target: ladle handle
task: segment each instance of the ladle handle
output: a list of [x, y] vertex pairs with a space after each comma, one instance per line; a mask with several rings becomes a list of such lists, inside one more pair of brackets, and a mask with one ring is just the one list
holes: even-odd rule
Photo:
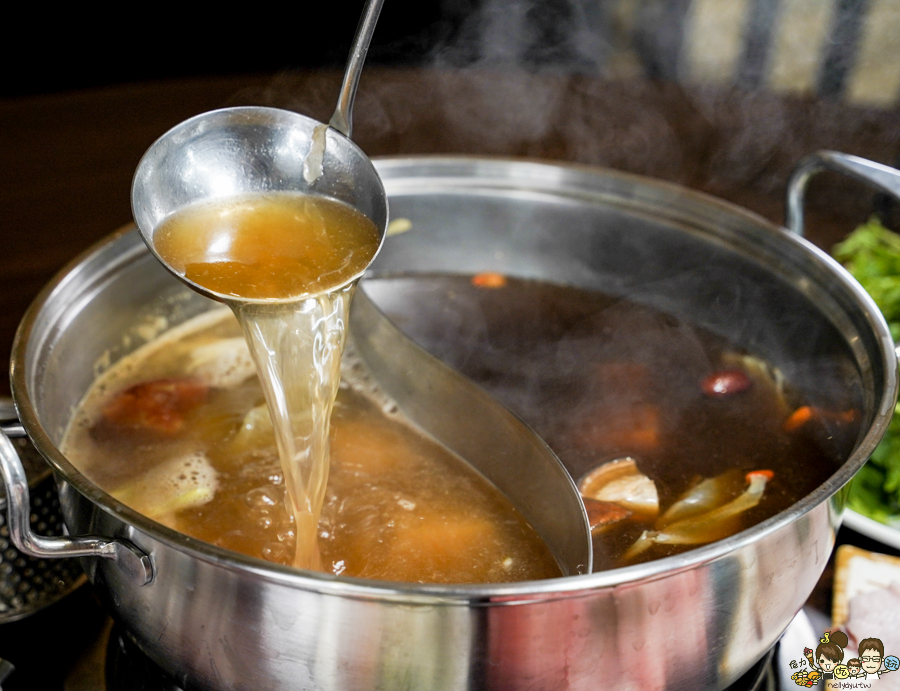
[[888, 166], [855, 156], [833, 151], [823, 150], [810, 155], [801, 160], [790, 177], [787, 188], [786, 209], [786, 227], [795, 234], [804, 236], [804, 197], [809, 180], [817, 173], [828, 170], [844, 174], [877, 187], [900, 200], [900, 171]]
[[126, 575], [141, 586], [152, 581], [153, 572], [150, 558], [128, 541], [97, 536], [63, 537], [51, 537], [39, 536], [31, 531], [30, 518], [31, 510], [27, 478], [16, 449], [5, 433], [0, 431], [0, 470], [6, 490], [8, 527], [11, 540], [22, 553], [37, 558], [101, 557], [115, 561]]
[[350, 138], [352, 129], [352, 111], [359, 81], [367, 53], [384, 0], [368, 0], [359, 22], [349, 56], [337, 105], [328, 125]]

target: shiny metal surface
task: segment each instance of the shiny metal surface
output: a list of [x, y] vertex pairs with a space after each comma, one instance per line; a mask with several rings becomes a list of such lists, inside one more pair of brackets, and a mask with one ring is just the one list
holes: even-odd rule
[[[20, 551], [11, 538], [5, 487], [0, 483], [0, 624], [16, 621], [29, 616], [60, 600], [85, 582], [85, 575], [75, 559], [39, 559]], [[45, 535], [63, 536], [64, 525], [51, 469], [27, 439], [11, 399], [0, 397], [0, 436], [10, 437], [4, 440], [11, 447], [17, 466], [22, 465], [18, 477], [24, 480], [28, 494], [35, 501], [26, 512], [15, 511], [21, 525], [26, 525], [26, 529]]]
[[[6, 494], [4, 489], [0, 505], [0, 624], [10, 623], [30, 616], [59, 601], [82, 585], [87, 580], [80, 564], [74, 559], [41, 559], [30, 556], [19, 550], [11, 540], [7, 516]], [[49, 468], [27, 439], [21, 438], [12, 442], [24, 467], [32, 504], [27, 516], [32, 531], [51, 536], [63, 536], [65, 528], [55, 484]]]
[[473, 466], [507, 496], [548, 545], [565, 575], [590, 574], [592, 558], [591, 532], [584, 506], [573, 480], [548, 446], [525, 424], [482, 390], [412, 342], [383, 315], [361, 289], [355, 296], [351, 308], [350, 331], [354, 349], [381, 390], [395, 402], [408, 420]]
[[18, 418], [12, 399], [4, 398], [0, 398], [0, 432], [11, 438], [20, 438], [25, 436], [25, 431]]
[[815, 174], [827, 170], [844, 174], [876, 187], [900, 200], [900, 171], [888, 166], [854, 156], [833, 151], [823, 150], [805, 157], [797, 166], [789, 179], [786, 200], [786, 226], [792, 232], [802, 236], [804, 232], [804, 224], [803, 201], [809, 181]]
[[[862, 432], [846, 448], [846, 460], [823, 485], [786, 511], [731, 538], [674, 557], [601, 573], [523, 584], [445, 587], [372, 582], [299, 572], [236, 555], [172, 532], [129, 510], [88, 482], [57, 449], [68, 416], [93, 379], [95, 363], [115, 361], [139, 344], [122, 336], [147, 314], [163, 314], [172, 325], [206, 308], [199, 297], [179, 301], [171, 279], [130, 234], [120, 235], [73, 264], [42, 292], [23, 322], [14, 347], [11, 383], [24, 426], [61, 477], [61, 498], [70, 531], [126, 538], [151, 557], [156, 576], [148, 586], [136, 587], [113, 561], [90, 560], [90, 575], [107, 604], [145, 652], [189, 689], [267, 688], [594, 689], [607, 685], [622, 689], [723, 689], [746, 671], [771, 647], [807, 598], [829, 556], [846, 497], [842, 489], [867, 458], [885, 431], [897, 396], [897, 361], [887, 327], [871, 300], [836, 263], [808, 243], [741, 209], [674, 186], [598, 169], [474, 158], [380, 160], [393, 215], [410, 219], [413, 230], [388, 241], [371, 271], [492, 271], [626, 294], [736, 340], [780, 368], [815, 403], [824, 399], [857, 402], [862, 412]], [[835, 370], [820, 367], [830, 357], [837, 363]]]
[[352, 112], [358, 85], [364, 63], [380, 12], [383, 4], [383, 0], [368, 0], [364, 8], [350, 52], [336, 108], [328, 124], [346, 137], [351, 137], [352, 127]]
[[114, 561], [133, 583], [139, 586], [145, 585], [151, 581], [153, 573], [150, 558], [127, 541], [89, 535], [49, 537], [32, 532], [30, 524], [31, 506], [27, 479], [15, 448], [5, 434], [0, 433], [0, 471], [5, 485], [7, 500], [7, 522], [10, 538], [17, 548], [31, 557], [45, 558], [99, 557]]
[[[295, 192], [329, 197], [345, 203], [367, 216], [376, 226], [383, 240], [387, 224], [387, 203], [382, 183], [372, 163], [350, 139], [312, 119], [292, 112], [273, 108], [243, 107], [213, 111], [196, 116], [171, 129], [153, 144], [140, 161], [132, 184], [132, 208], [135, 221], [147, 245], [165, 266], [165, 262], [154, 250], [153, 235], [163, 219], [188, 205], [252, 193]], [[308, 181], [304, 172], [305, 161], [321, 153], [321, 172]], [[227, 302], [234, 302], [233, 298], [217, 294], [183, 277], [177, 276], [200, 294]], [[324, 150], [316, 153], [317, 139]], [[348, 280], [347, 285], [358, 279], [355, 275]]]

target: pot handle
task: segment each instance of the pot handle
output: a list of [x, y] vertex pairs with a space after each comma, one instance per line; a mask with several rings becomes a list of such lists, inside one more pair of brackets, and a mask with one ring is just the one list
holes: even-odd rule
[[[0, 435], [0, 469], [6, 489], [8, 512], [8, 525], [11, 540], [20, 551], [35, 558], [102, 557], [114, 561], [129, 579], [139, 585], [145, 585], [151, 582], [153, 575], [152, 563], [149, 557], [128, 541], [97, 536], [63, 537], [47, 537], [32, 534], [30, 524], [30, 502], [27, 478], [17, 451], [7, 435], [7, 430], [16, 431], [14, 426], [4, 423]], [[11, 436], [25, 436], [24, 433]]]
[[786, 228], [801, 237], [804, 233], [804, 212], [803, 205], [806, 188], [813, 175], [825, 170], [843, 173], [860, 181], [868, 183], [900, 199], [900, 171], [888, 166], [855, 156], [833, 151], [824, 150], [809, 155], [802, 159], [793, 172], [788, 182], [786, 202]]

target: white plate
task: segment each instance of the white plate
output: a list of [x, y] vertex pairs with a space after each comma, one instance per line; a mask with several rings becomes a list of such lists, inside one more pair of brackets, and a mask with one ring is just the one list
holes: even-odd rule
[[884, 524], [864, 516], [852, 510], [849, 509], [844, 512], [843, 519], [843, 524], [855, 531], [900, 551], [900, 527], [895, 527]]

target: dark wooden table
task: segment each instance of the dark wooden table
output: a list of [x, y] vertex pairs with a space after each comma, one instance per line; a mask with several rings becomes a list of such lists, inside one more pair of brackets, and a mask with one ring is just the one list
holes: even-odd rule
[[[851, 108], [841, 103], [781, 97], [760, 91], [690, 89], [671, 82], [605, 80], [577, 75], [512, 72], [371, 69], [365, 73], [357, 102], [354, 138], [372, 156], [447, 153], [543, 158], [599, 165], [669, 180], [725, 198], [780, 223], [783, 217], [782, 195], [791, 168], [803, 155], [821, 148], [836, 149], [892, 164], [900, 157], [900, 122], [896, 112]], [[225, 105], [262, 104], [290, 107], [322, 120], [329, 119], [341, 76], [336, 72], [302, 72], [285, 74], [127, 85], [108, 89], [0, 101], [0, 360], [8, 361], [15, 328], [31, 300], [55, 272], [96, 241], [130, 220], [129, 181], [142, 152], [164, 131], [193, 114]], [[47, 646], [65, 638], [78, 640], [97, 626], [95, 609], [77, 599], [31, 620], [0, 627], [0, 658], [16, 651], [21, 669], [5, 688], [61, 688], [46, 663]], [[811, 186], [808, 225], [812, 239], [827, 248], [878, 206], [874, 194], [836, 176], [822, 175]], [[830, 576], [828, 570], [811, 601], [824, 612], [830, 609]], [[881, 546], [844, 529], [839, 540], [886, 552]], [[0, 395], [8, 395], [8, 382], [3, 377]], [[90, 593], [77, 596], [89, 603]]]

